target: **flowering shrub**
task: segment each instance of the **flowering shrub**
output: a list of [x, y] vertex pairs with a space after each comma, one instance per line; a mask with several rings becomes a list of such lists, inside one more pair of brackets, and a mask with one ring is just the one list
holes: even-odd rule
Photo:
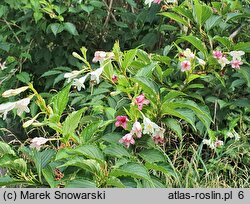
[[[22, 185], [20, 186], [78, 187], [207, 187], [236, 186], [249, 187], [248, 178], [242, 177], [249, 165], [249, 111], [249, 89], [250, 85], [249, 58], [249, 39], [238, 33], [231, 36], [227, 35], [220, 37], [214, 31], [220, 29], [221, 33], [229, 31], [234, 22], [245, 15], [239, 14], [235, 20], [226, 14], [234, 9], [219, 2], [214, 2], [212, 8], [197, 0], [189, 2], [147, 0], [143, 2], [152, 9], [162, 4], [172, 9], [167, 11], [162, 7], [161, 17], [164, 22], [173, 21], [173, 36], [171, 44], [164, 48], [162, 54], [148, 53], [139, 47], [122, 51], [118, 40], [111, 49], [101, 49], [89, 54], [85, 46], [71, 53], [75, 63], [70, 69], [52, 70], [43, 73], [43, 77], [57, 74], [63, 87], [58, 91], [54, 89], [47, 93], [43, 93], [36, 89], [36, 82], [22, 81], [25, 85], [3, 90], [0, 108], [0, 114], [4, 121], [12, 120], [17, 114], [23, 129], [28, 138], [15, 138], [10, 144], [0, 141], [0, 167], [7, 169], [7, 174], [0, 178], [0, 186]], [[1, 70], [7, 70], [9, 65], [1, 61]], [[210, 180], [219, 180], [216, 184]], [[227, 31], [222, 29], [228, 27]], [[233, 179], [234, 183], [229, 182]]]

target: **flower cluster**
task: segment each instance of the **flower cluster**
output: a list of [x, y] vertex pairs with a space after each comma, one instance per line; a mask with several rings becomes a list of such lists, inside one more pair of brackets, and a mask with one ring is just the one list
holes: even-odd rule
[[203, 142], [203, 144], [205, 144], [211, 148], [211, 149], [215, 149], [224, 145], [224, 142], [220, 140], [217, 139], [214, 143], [211, 139], [207, 140], [209, 139], [204, 139]]
[[[1, 104], [0, 105], [0, 113], [1, 117], [3, 114], [3, 119], [5, 120], [7, 116], [8, 112], [16, 108], [17, 109], [17, 113], [20, 117], [21, 116], [23, 112], [29, 113], [30, 111], [28, 107], [28, 106], [30, 102], [30, 98], [26, 98], [13, 102], [9, 102]], [[28, 89], [29, 88], [28, 86], [24, 86], [16, 89], [12, 89], [5, 91], [2, 95], [3, 97], [7, 97], [14, 96]]]
[[183, 72], [191, 70], [192, 66], [192, 63], [194, 63], [195, 59], [199, 65], [204, 66], [205, 66], [206, 62], [204, 60], [197, 57], [196, 58], [195, 54], [188, 48], [182, 52], [180, 56], [181, 56], [181, 61], [180, 65], [181, 67], [181, 71]]
[[244, 64], [243, 63], [241, 57], [242, 56], [246, 53], [242, 51], [233, 51], [229, 52], [229, 54], [231, 57], [232, 58], [230, 62], [226, 55], [227, 54], [225, 54], [221, 51], [215, 50], [217, 51], [213, 51], [213, 56], [218, 62], [221, 66], [221, 68], [224, 68], [227, 64], [231, 64], [231, 67], [235, 69], [240, 69], [240, 65]]
[[[80, 70], [80, 71], [75, 70], [71, 72], [67, 73], [64, 74], [64, 78], [67, 78], [67, 82], [70, 83], [73, 79], [73, 81], [72, 85], [76, 87], [78, 91], [81, 91], [81, 89], [85, 89], [85, 84], [84, 84], [88, 77], [89, 75], [90, 77], [90, 82], [94, 84], [99, 84], [100, 82], [100, 77], [104, 69], [104, 66], [101, 66], [101, 67], [93, 71], [86, 74], [86, 75], [79, 78], [77, 78], [78, 76], [79, 75], [84, 72], [84, 70]], [[112, 52], [96, 51], [93, 60], [93, 62], [98, 62], [102, 63], [103, 61], [107, 59], [111, 59], [114, 57], [114, 53]], [[119, 78], [114, 78], [115, 83], [118, 79]], [[112, 79], [113, 81], [113, 78]]]
[[[130, 133], [127, 134], [120, 139], [119, 142], [124, 144], [126, 146], [125, 147], [129, 148], [129, 146], [135, 144], [135, 139], [133, 138], [141, 138], [142, 136], [142, 134], [150, 134], [153, 140], [156, 144], [163, 144], [164, 142], [164, 135], [165, 129], [160, 127], [149, 119], [144, 116], [143, 120], [143, 124], [144, 128], [142, 128], [142, 126], [139, 121], [135, 121], [130, 132]], [[115, 125], [118, 126], [116, 127], [121, 126], [125, 129], [124, 127], [127, 127], [127, 122], [129, 121], [127, 117], [128, 116], [118, 116]]]

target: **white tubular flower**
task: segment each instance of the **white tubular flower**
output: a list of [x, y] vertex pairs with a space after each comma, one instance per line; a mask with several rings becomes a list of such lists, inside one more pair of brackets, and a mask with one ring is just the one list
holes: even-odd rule
[[195, 54], [188, 48], [183, 52], [183, 55], [189, 60], [191, 60], [195, 58]]
[[243, 51], [232, 51], [229, 53], [233, 58], [233, 60], [237, 60], [241, 61], [241, 56], [242, 56], [246, 53]]
[[15, 103], [15, 108], [17, 108], [17, 113], [20, 117], [21, 116], [23, 112], [29, 113], [30, 111], [28, 107], [28, 105], [30, 102], [30, 98], [25, 98], [20, 100], [16, 102]]
[[88, 76], [88, 74], [86, 75], [85, 76], [78, 79], [74, 79], [74, 81], [72, 85], [76, 86], [78, 91], [80, 91], [82, 87], [84, 89], [85, 89], [85, 85], [84, 84], [86, 80], [86, 79]]
[[154, 0], [145, 0], [145, 4], [147, 5], [148, 3], [149, 7], [150, 7], [153, 1], [154, 3]]
[[143, 134], [154, 134], [156, 128], [157, 130], [159, 127], [158, 125], [153, 122], [148, 118], [144, 117], [143, 120], [144, 127]]
[[100, 76], [102, 73], [104, 68], [102, 67], [99, 68], [94, 71], [90, 73], [91, 77], [91, 81], [96, 81], [96, 84], [99, 84], [100, 82]]
[[206, 64], [206, 63], [203, 59], [197, 58], [198, 62], [201, 66], [205, 66]]
[[225, 57], [221, 57], [223, 58], [218, 59], [218, 62], [221, 66], [223, 68], [228, 64], [231, 62]]
[[9, 111], [15, 108], [15, 104], [17, 103], [13, 102], [7, 102], [9, 103], [0, 104], [0, 114], [2, 115], [3, 113], [3, 120], [5, 120], [7, 115]]
[[8, 97], [17, 95], [22, 92], [23, 92], [29, 88], [29, 86], [23, 86], [25, 87], [21, 87], [16, 89], [12, 89], [5, 91], [2, 95], [2, 97]]
[[40, 150], [41, 146], [42, 145], [46, 143], [46, 142], [50, 140], [47, 139], [42, 137], [36, 137], [31, 140], [30, 148], [37, 148], [35, 149]]
[[73, 79], [77, 77], [82, 71], [82, 70], [79, 71], [75, 70], [74, 71], [67, 73], [64, 74], [64, 78], [65, 78], [69, 79], [67, 81], [69, 84], [72, 80]]

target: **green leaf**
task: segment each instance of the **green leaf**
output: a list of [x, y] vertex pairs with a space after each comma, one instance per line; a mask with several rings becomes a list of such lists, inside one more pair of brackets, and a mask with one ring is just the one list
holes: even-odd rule
[[137, 72], [135, 76], [138, 77], [142, 77], [140, 76], [145, 77], [150, 77], [155, 68], [157, 63], [155, 62], [152, 63], [142, 68]]
[[69, 136], [73, 134], [78, 126], [83, 112], [87, 109], [84, 108], [83, 109], [76, 111], [73, 112], [69, 114], [65, 120], [62, 125], [62, 132], [64, 137], [66, 138], [63, 138], [67, 141], [69, 138]]
[[164, 102], [169, 102], [173, 100], [174, 99], [175, 99], [180, 96], [188, 96], [184, 93], [179, 91], [171, 90], [172, 91], [168, 92], [168, 94], [164, 96], [163, 102], [166, 103]]
[[60, 33], [64, 30], [64, 26], [62, 24], [58, 23], [52, 23], [54, 24], [50, 24], [50, 28], [52, 32], [55, 36]]
[[90, 124], [86, 127], [85, 127], [80, 135], [80, 140], [81, 138], [82, 143], [86, 143], [92, 139], [92, 138], [99, 129], [99, 127], [102, 123], [104, 121], [96, 121], [98, 122], [94, 122]]
[[59, 92], [52, 98], [53, 108], [54, 113], [59, 115], [60, 116], [61, 116], [64, 110], [65, 109], [69, 99], [69, 93], [71, 86], [71, 84], [67, 85], [64, 89]]
[[0, 156], [8, 154], [15, 156], [16, 155], [14, 151], [12, 149], [7, 143], [3, 142], [0, 141]]
[[129, 153], [123, 146], [115, 144], [111, 144], [113, 145], [108, 146], [104, 149], [104, 153], [107, 155], [114, 157], [120, 158], [125, 157], [131, 157], [131, 155]]
[[113, 177], [109, 177], [107, 181], [107, 185], [112, 187], [125, 188], [126, 186], [120, 181], [121, 180], [117, 178], [112, 176]]
[[202, 41], [198, 38], [194, 36], [190, 35], [188, 36], [184, 36], [180, 38], [187, 41], [190, 43], [200, 51], [205, 55], [203, 56], [207, 56], [207, 51], [206, 47]]
[[137, 49], [134, 49], [130, 50], [124, 53], [124, 59], [122, 63], [122, 68], [125, 70], [129, 67], [134, 60], [135, 57], [137, 52]]
[[149, 94], [150, 95], [154, 94], [154, 97], [157, 98], [157, 96], [159, 93], [159, 88], [157, 84], [151, 79], [146, 77], [140, 76], [141, 77], [136, 77], [131, 79], [136, 82], [142, 87], [143, 91]]
[[243, 79], [247, 82], [247, 86], [250, 87], [250, 68], [246, 66], [242, 66], [238, 71], [242, 76]]
[[0, 167], [2, 167], [10, 169], [21, 172], [26, 173], [27, 169], [27, 165], [25, 161], [24, 160], [20, 158], [19, 159], [15, 159], [11, 156], [9, 155], [5, 155], [1, 157], [0, 158]]
[[167, 12], [163, 12], [158, 15], [162, 15], [171, 19], [188, 27], [189, 25], [188, 21], [186, 20], [182, 17], [174, 13]]
[[55, 75], [63, 73], [61, 72], [63, 71], [55, 70], [50, 70], [46, 72], [40, 77], [45, 77]]
[[68, 182], [65, 186], [65, 188], [95, 188], [97, 187], [95, 183], [92, 181], [87, 180], [79, 178]]
[[145, 179], [149, 181], [151, 181], [151, 179], [146, 168], [142, 165], [137, 163], [132, 163], [132, 162], [124, 165], [119, 168], [112, 170], [110, 174], [112, 176], [118, 177], [123, 176], [128, 176], [134, 178]]
[[205, 29], [208, 31], [212, 29], [214, 27], [218, 25], [221, 21], [220, 21], [222, 18], [222, 16], [219, 16], [213, 15], [208, 19], [206, 20], [205, 25]]
[[102, 152], [97, 146], [93, 145], [89, 144], [91, 145], [87, 145], [81, 146], [75, 149], [75, 152], [79, 154], [83, 155], [88, 158], [91, 159], [95, 159], [95, 160], [103, 162], [104, 161], [104, 157]]
[[170, 129], [174, 132], [176, 133], [180, 140], [182, 140], [182, 129], [180, 125], [177, 121], [178, 120], [176, 120], [172, 118], [168, 118], [165, 120], [164, 121], [169, 129]]
[[51, 188], [56, 188], [59, 184], [58, 180], [57, 182], [56, 180], [55, 182], [54, 173], [51, 167], [49, 166], [45, 167], [47, 168], [42, 169], [42, 173], [45, 179], [48, 183]]
[[76, 29], [75, 25], [69, 22], [67, 22], [63, 24], [64, 30], [68, 31], [69, 33], [75, 36], [78, 35], [77, 29]]
[[165, 162], [166, 160], [166, 159], [162, 153], [158, 150], [154, 149], [148, 149], [141, 151], [139, 154], [139, 156], [145, 160], [147, 162], [153, 163], [158, 162]]
[[170, 165], [169, 166], [166, 162], [152, 163], [146, 162], [145, 165], [146, 168], [150, 170], [151, 169], [157, 171], [159, 171], [163, 173], [168, 176], [171, 176], [176, 177], [176, 176], [173, 170]]
[[28, 83], [30, 82], [30, 78], [29, 73], [25, 72], [22, 72], [16, 75], [16, 76], [18, 80], [22, 82], [27, 84]]
[[211, 8], [205, 5], [203, 5], [198, 1], [200, 0], [194, 0], [193, 14], [195, 19], [199, 26], [203, 26], [203, 25], [206, 21], [207, 20], [211, 17], [213, 13]]
[[85, 159], [78, 156], [76, 157], [74, 157], [68, 161], [64, 164], [58, 167], [58, 168], [62, 167], [73, 166], [79, 167], [88, 171], [94, 174], [100, 174], [101, 168], [100, 169], [100, 164], [95, 160], [89, 159]]
[[217, 35], [216, 36], [215, 35], [213, 39], [217, 41], [223, 45], [224, 46], [228, 48], [229, 50], [232, 46], [232, 43], [229, 39], [228, 37], [221, 37]]
[[250, 53], [250, 42], [241, 42], [237, 43], [234, 47], [233, 45], [233, 50], [240, 50], [245, 52]]
[[9, 43], [4, 42], [0, 42], [0, 49], [5, 50], [3, 51], [9, 52], [10, 48], [11, 47]]
[[29, 182], [24, 180], [11, 178], [10, 176], [2, 176], [4, 177], [0, 177], [0, 186], [12, 186], [20, 184], [29, 184]]

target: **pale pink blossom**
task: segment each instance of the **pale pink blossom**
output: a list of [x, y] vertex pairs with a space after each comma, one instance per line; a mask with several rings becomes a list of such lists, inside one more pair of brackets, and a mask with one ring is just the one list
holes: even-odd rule
[[215, 59], [219, 59], [223, 57], [223, 53], [220, 51], [213, 51], [213, 56]]
[[220, 147], [224, 145], [224, 142], [220, 140], [216, 140], [218, 141], [215, 141], [214, 146], [217, 147], [215, 148]]
[[184, 61], [182, 61], [181, 64], [181, 71], [184, 72], [190, 70], [191, 70], [191, 62], [186, 60]]
[[15, 108], [17, 109], [17, 113], [20, 117], [23, 112], [29, 113], [30, 112], [30, 108], [29, 110], [28, 106], [30, 102], [30, 98], [26, 98], [22, 99], [18, 101], [15, 103]]
[[36, 137], [32, 139], [31, 142], [30, 147], [33, 148], [37, 148], [35, 149], [40, 150], [41, 146], [42, 145], [46, 143], [46, 142], [50, 140], [47, 139], [42, 137]]
[[117, 116], [116, 119], [117, 120], [115, 124], [116, 127], [119, 127], [120, 126], [124, 128], [125, 130], [127, 128], [127, 124], [129, 120], [128, 120], [127, 116]]
[[130, 144], [135, 144], [135, 141], [132, 134], [130, 133], [127, 134], [120, 139], [119, 142], [125, 145], [126, 148], [129, 148]]
[[135, 134], [137, 138], [141, 138], [142, 134], [142, 126], [141, 125], [137, 120], [133, 125], [131, 132], [132, 136], [133, 135]]
[[231, 62], [224, 56], [222, 57], [219, 59], [218, 58], [218, 62], [221, 66], [223, 68], [228, 64]]
[[144, 94], [142, 94], [138, 96], [135, 98], [135, 103], [138, 107], [139, 110], [142, 110], [143, 106], [143, 105], [147, 105], [151, 102], [149, 100], [145, 99], [145, 98]]
[[243, 63], [243, 62], [237, 59], [234, 60], [233, 60], [230, 62], [232, 67], [232, 68], [239, 69], [240, 69], [240, 65], [244, 64]]
[[164, 144], [164, 140], [165, 142], [164, 138], [163, 138], [158, 135], [154, 135], [152, 138], [155, 144]]
[[154, 3], [160, 4], [162, 0], [154, 0]]
[[188, 48], [183, 52], [183, 55], [189, 60], [191, 60], [195, 58], [195, 54]]
[[107, 55], [106, 52], [102, 51], [96, 51], [94, 55], [94, 57], [92, 61], [95, 63], [96, 62], [100, 62], [104, 61]]
[[160, 127], [156, 128], [152, 137], [153, 141], [157, 144], [163, 144], [164, 142], [164, 135], [165, 129]]

